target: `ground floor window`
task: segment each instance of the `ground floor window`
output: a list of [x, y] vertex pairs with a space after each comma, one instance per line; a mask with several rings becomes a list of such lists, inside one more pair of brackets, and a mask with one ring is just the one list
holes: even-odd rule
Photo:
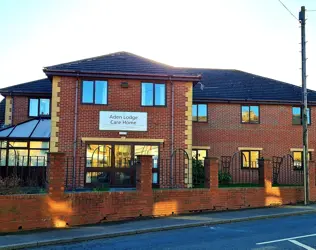
[[49, 141], [0, 141], [0, 166], [47, 166], [47, 154], [49, 151]]
[[203, 188], [204, 186], [205, 177], [204, 162], [205, 157], [207, 157], [207, 150], [205, 149], [192, 149], [192, 182], [193, 188]]
[[18, 184], [21, 187], [44, 187], [46, 183], [46, 177], [47, 155], [49, 151], [49, 141], [40, 141], [4, 140], [0, 140], [0, 178], [4, 179], [13, 178], [17, 178]]
[[259, 157], [260, 159], [260, 151], [256, 150], [244, 150], [242, 151], [241, 152], [241, 167], [244, 168], [257, 168], [259, 167], [258, 162]]
[[[293, 151], [294, 167], [294, 169], [301, 170], [299, 169], [303, 169], [303, 151]], [[311, 160], [312, 159], [311, 152], [308, 152], [308, 160]]]
[[124, 144], [118, 144], [108, 143], [106, 144], [87, 144], [86, 155], [85, 180], [85, 186], [123, 187], [132, 187], [136, 185], [136, 159], [137, 155], [153, 155], [153, 175], [152, 179], [153, 185], [159, 185], [159, 170], [158, 166], [159, 150], [159, 146], [157, 145]]
[[204, 166], [204, 160], [207, 156], [207, 150], [205, 149], [192, 149], [192, 158], [195, 160], [201, 161]]

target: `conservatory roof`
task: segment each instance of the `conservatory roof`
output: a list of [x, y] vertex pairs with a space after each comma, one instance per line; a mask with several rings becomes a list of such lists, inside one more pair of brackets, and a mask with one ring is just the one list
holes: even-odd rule
[[48, 139], [50, 138], [51, 130], [51, 120], [49, 119], [37, 118], [35, 119], [29, 120], [10, 127], [5, 128], [1, 130], [0, 131], [0, 138], [3, 139]]

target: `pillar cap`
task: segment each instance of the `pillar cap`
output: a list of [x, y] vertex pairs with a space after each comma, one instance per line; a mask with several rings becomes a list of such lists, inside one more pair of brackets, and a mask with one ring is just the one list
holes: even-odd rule
[[219, 157], [206, 157], [203, 159], [208, 160], [219, 160]]
[[65, 155], [65, 153], [61, 152], [49, 152], [46, 154], [51, 155]]
[[155, 155], [143, 155], [137, 154], [134, 156], [139, 157], [153, 157]]
[[272, 161], [272, 158], [265, 157], [267, 158], [262, 157], [257, 160], [271, 161]]

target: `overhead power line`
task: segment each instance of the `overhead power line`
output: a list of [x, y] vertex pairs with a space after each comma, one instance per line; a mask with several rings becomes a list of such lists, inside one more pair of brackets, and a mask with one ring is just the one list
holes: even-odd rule
[[278, 0], [289, 13], [298, 21], [300, 20], [288, 9], [288, 8], [281, 0]]

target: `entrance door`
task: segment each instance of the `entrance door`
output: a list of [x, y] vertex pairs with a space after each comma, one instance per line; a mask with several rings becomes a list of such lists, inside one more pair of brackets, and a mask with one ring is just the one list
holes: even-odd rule
[[159, 146], [157, 145], [124, 144], [119, 144], [110, 143], [106, 144], [91, 144], [87, 145], [86, 153], [85, 176], [85, 186], [90, 187], [136, 187], [136, 155], [153, 155], [153, 177], [152, 181], [154, 186], [159, 185], [159, 170], [158, 165], [159, 151]]

